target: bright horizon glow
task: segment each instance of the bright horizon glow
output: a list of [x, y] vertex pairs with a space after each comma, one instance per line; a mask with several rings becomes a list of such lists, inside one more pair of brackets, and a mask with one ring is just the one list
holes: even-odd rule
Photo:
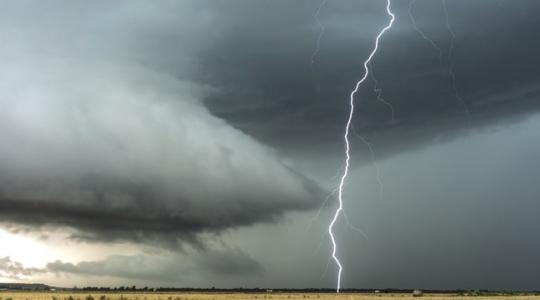
[[54, 251], [43, 242], [33, 238], [20, 234], [11, 233], [3, 229], [0, 229], [0, 242], [1, 240], [0, 254], [0, 258], [9, 257], [14, 261], [18, 262], [24, 265], [24, 267], [29, 267], [38, 268], [43, 267], [48, 263], [57, 259]]

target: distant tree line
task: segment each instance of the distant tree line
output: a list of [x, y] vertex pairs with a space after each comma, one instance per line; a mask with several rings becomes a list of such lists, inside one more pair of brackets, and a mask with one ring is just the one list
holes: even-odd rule
[[[0, 290], [16, 290], [39, 291], [55, 291], [114, 292], [153, 292], [170, 293], [174, 292], [181, 293], [195, 293], [199, 292], [208, 293], [212, 292], [219, 293], [265, 293], [269, 291], [273, 293], [335, 293], [335, 288], [316, 288], [294, 289], [286, 289], [248, 288], [239, 287], [237, 288], [218, 288], [214, 287], [206, 288], [174, 287], [139, 287], [135, 286], [101, 287], [95, 286], [66, 288], [56, 287], [52, 287], [42, 284], [0, 283]], [[505, 290], [501, 291], [481, 289], [482, 290], [465, 290], [461, 289], [447, 290], [436, 290], [422, 289], [422, 293], [435, 294], [456, 294], [466, 296], [490, 296], [513, 295], [540, 295], [540, 290], [520, 291]], [[379, 293], [383, 294], [404, 293], [412, 293], [414, 289], [340, 289], [345, 293]]]
[[[145, 286], [140, 288], [133, 286], [120, 286], [118, 287], [93, 287], [75, 288], [72, 290], [91, 291], [128, 292], [156, 292], [169, 293], [174, 292], [195, 293], [199, 292], [208, 293], [212, 292], [219, 293], [264, 293], [271, 291], [274, 293], [335, 293], [335, 288], [315, 288], [293, 289], [285, 289], [249, 288], [240, 287], [236, 288], [215, 288], [217, 287], [205, 288], [177, 287], [160, 287], [154, 288]], [[480, 290], [465, 290], [461, 289], [447, 290], [436, 290], [422, 289], [422, 293], [435, 294], [456, 294], [466, 296], [490, 296], [513, 295], [540, 295], [540, 290], [522, 291], [515, 291], [509, 290], [499, 291], [482, 289]], [[373, 293], [392, 294], [408, 294], [412, 293], [414, 289], [390, 289], [340, 289], [344, 293]]]

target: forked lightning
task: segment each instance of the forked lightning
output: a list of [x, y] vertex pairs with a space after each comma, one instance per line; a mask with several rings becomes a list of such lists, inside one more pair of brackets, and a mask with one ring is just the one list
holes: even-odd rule
[[354, 113], [354, 98], [360, 87], [369, 75], [369, 65], [372, 59], [378, 51], [379, 42], [384, 33], [392, 27], [395, 17], [391, 10], [391, 0], [387, 0], [386, 11], [390, 19], [389, 24], [380, 31], [376, 37], [374, 47], [372, 51], [364, 62], [364, 74], [358, 82], [357, 80], [355, 87], [350, 94], [349, 101], [350, 108], [345, 128], [344, 136], [345, 148], [345, 164], [338, 188], [338, 207], [335, 212], [332, 220], [328, 228], [328, 230], [332, 244], [332, 257], [338, 268], [337, 283], [336, 292], [339, 293], [341, 288], [341, 277], [343, 269], [342, 265], [337, 255], [337, 245], [333, 231], [335, 224], [343, 212], [343, 191], [346, 180], [349, 173], [350, 161], [350, 145], [349, 136], [352, 124]]

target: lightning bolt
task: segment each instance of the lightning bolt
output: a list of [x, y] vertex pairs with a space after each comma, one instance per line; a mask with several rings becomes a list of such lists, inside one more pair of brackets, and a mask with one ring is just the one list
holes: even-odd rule
[[311, 60], [311, 67], [313, 68], [315, 61], [316, 57], [320, 51], [321, 45], [321, 40], [325, 32], [325, 28], [319, 18], [322, 8], [326, 5], [327, 1], [328, 0], [322, 0], [322, 1], [318, 7], [314, 17], [318, 25], [320, 30], [316, 42], [316, 46], [314, 52], [312, 53]]
[[442, 60], [443, 62], [443, 53], [440, 47], [419, 28], [414, 17], [413, 12], [413, 7], [417, 0], [413, 0], [409, 2], [408, 12], [411, 23], [414, 30], [417, 31], [422, 38], [430, 43], [433, 48], [437, 51], [438, 51], [439, 56], [439, 62], [441, 66], [443, 65]]
[[[448, 64], [448, 74], [451, 81], [451, 85], [455, 98], [463, 108], [468, 117], [470, 113], [468, 106], [458, 91], [457, 87], [455, 69], [455, 64], [453, 60], [453, 54], [454, 52], [456, 35], [452, 28], [450, 24], [448, 11], [447, 7], [446, 0], [441, 0], [442, 4], [443, 11], [445, 16], [445, 23], [447, 31], [450, 35], [450, 39], [447, 58]], [[421, 37], [430, 43], [433, 48], [438, 52], [439, 56], [439, 60], [441, 67], [443, 64], [442, 60], [443, 54], [441, 48], [418, 27], [412, 11], [414, 5], [417, 0], [411, 0], [409, 3], [408, 13], [413, 29], [418, 32]]]
[[450, 76], [455, 97], [461, 104], [468, 117], [470, 113], [469, 109], [466, 103], [458, 91], [456, 82], [455, 65], [453, 58], [454, 48], [455, 41], [456, 35], [452, 28], [450, 24], [449, 17], [448, 8], [447, 10], [446, 0], [442, 0], [442, 4], [445, 17], [445, 24], [447, 29], [450, 34], [451, 38], [450, 39], [450, 43], [448, 51], [448, 59], [449, 65], [448, 72]]
[[385, 105], [390, 109], [391, 115], [391, 123], [393, 124], [395, 121], [395, 110], [392, 104], [384, 99], [382, 96], [382, 91], [383, 91], [381, 87], [379, 87], [379, 83], [374, 74], [373, 65], [372, 63], [371, 65], [371, 73], [370, 73], [374, 86], [373, 90], [376, 95], [376, 99], [380, 102]]
[[371, 162], [375, 170], [376, 179], [378, 183], [379, 187], [379, 198], [382, 199], [384, 188], [384, 183], [383, 185], [381, 170], [377, 162], [375, 152], [370, 142], [365, 138], [357, 133], [353, 126], [352, 126], [353, 132], [356, 136], [358, 138], [366, 145], [370, 153], [371, 158]]
[[395, 17], [391, 10], [391, 0], [387, 0], [386, 12], [390, 18], [389, 24], [379, 32], [375, 40], [375, 45], [372, 51], [364, 62], [364, 74], [358, 82], [357, 80], [355, 87], [350, 94], [349, 102], [350, 106], [348, 118], [346, 123], [344, 136], [345, 148], [345, 167], [339, 183], [338, 198], [339, 203], [332, 220], [329, 225], [328, 230], [332, 244], [332, 257], [338, 268], [337, 283], [336, 292], [339, 293], [341, 288], [341, 276], [343, 269], [343, 267], [337, 255], [337, 245], [333, 231], [335, 225], [340, 216], [344, 212], [343, 203], [343, 190], [349, 172], [350, 162], [350, 149], [349, 134], [354, 113], [354, 98], [360, 87], [369, 75], [369, 65], [372, 59], [378, 50], [379, 42], [384, 33], [392, 27]]

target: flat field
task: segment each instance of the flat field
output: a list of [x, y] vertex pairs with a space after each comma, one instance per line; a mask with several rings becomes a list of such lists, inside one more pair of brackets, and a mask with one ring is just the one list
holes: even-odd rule
[[113, 293], [100, 293], [92, 292], [88, 293], [80, 292], [0, 292], [0, 300], [109, 300], [224, 300], [228, 299], [239, 300], [270, 299], [289, 299], [332, 300], [336, 299], [351, 300], [413, 300], [454, 300], [501, 300], [505, 299], [520, 300], [540, 300], [540, 296], [536, 295], [515, 295], [487, 296], [463, 296], [452, 294], [427, 294], [421, 297], [414, 297], [408, 294], [360, 294], [342, 293], [338, 294], [314, 293], [205, 293], [141, 293], [131, 292], [121, 293], [117, 292]]

